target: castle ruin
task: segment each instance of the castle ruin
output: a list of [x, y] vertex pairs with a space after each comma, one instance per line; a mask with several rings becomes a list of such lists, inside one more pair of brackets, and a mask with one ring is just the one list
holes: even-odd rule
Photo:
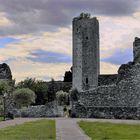
[[82, 91], [90, 89], [96, 87], [98, 84], [99, 66], [99, 24], [97, 19], [95, 18], [91, 18], [89, 14], [83, 14], [83, 13], [78, 17], [73, 19], [73, 79], [73, 88], [77, 88], [79, 90], [77, 91]]
[[140, 119], [140, 39], [136, 37], [133, 46], [133, 50], [134, 58], [133, 62], [129, 62], [126, 64], [122, 64], [118, 70], [118, 74], [110, 75], [100, 75], [99, 70], [100, 72], [99, 65], [99, 25], [98, 21], [95, 17], [91, 18], [89, 14], [82, 13], [80, 16], [73, 19], [73, 79], [72, 88], [78, 90], [77, 96], [77, 100], [72, 102], [72, 110], [73, 114], [77, 117], [83, 117], [94, 118], [92, 117], [101, 118], [111, 118], [136, 119]]

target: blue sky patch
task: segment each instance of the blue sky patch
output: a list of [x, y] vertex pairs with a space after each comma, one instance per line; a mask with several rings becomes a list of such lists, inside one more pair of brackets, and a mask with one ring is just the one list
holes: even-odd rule
[[108, 62], [112, 64], [117, 64], [118, 65], [126, 63], [133, 60], [133, 48], [129, 48], [124, 50], [122, 49], [123, 50], [118, 49], [114, 52], [112, 56], [105, 58], [101, 59], [101, 61], [106, 62]]
[[10, 38], [6, 37], [8, 38], [0, 38], [0, 48], [2, 48], [6, 47], [7, 44], [13, 43], [18, 41], [18, 39]]
[[72, 61], [72, 60], [71, 56], [61, 53], [51, 52], [43, 50], [37, 50], [33, 52], [31, 52], [29, 57], [26, 58], [29, 59], [35, 62], [48, 63], [71, 63]]

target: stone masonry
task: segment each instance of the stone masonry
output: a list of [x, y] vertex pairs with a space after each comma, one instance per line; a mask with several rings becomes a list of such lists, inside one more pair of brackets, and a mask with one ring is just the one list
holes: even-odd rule
[[73, 88], [77, 88], [79, 90], [77, 91], [82, 91], [90, 89], [96, 87], [98, 84], [99, 66], [99, 25], [98, 20], [94, 17], [95, 18], [91, 18], [89, 14], [85, 14], [83, 12], [80, 16], [73, 19]]
[[[78, 69], [73, 71], [73, 76], [78, 76], [81, 78], [79, 79], [84, 79], [84, 73], [81, 74], [81, 71], [86, 73], [87, 75], [88, 70], [88, 66], [86, 70], [84, 66], [87, 63], [89, 63], [89, 70], [90, 68], [94, 71], [90, 71], [95, 75], [93, 76], [89, 75], [91, 79], [92, 78], [96, 78], [94, 80], [98, 77], [98, 86], [85, 90], [85, 86], [81, 84], [81, 88], [84, 91], [80, 91], [77, 95], [77, 101], [72, 101], [72, 111], [73, 115], [77, 117], [98, 118], [108, 118], [129, 119], [140, 119], [140, 38], [136, 37], [133, 46], [134, 58], [133, 62], [129, 62], [126, 64], [122, 64], [118, 70], [118, 74], [112, 75], [98, 75], [97, 77], [97, 71], [99, 72], [98, 68], [97, 63], [91, 63], [89, 62], [91, 58], [89, 59], [84, 59], [89, 55], [88, 51], [91, 51], [85, 47], [81, 47], [85, 49], [82, 53], [82, 56], [78, 57], [78, 58], [78, 62], [74, 63], [74, 67], [78, 66], [79, 62], [85, 60], [83, 61], [87, 61], [81, 65], [80, 71], [78, 74]], [[77, 49], [77, 48], [81, 49], [78, 43], [76, 44], [74, 43], [73, 47], [74, 53], [79, 54], [78, 53], [78, 51], [82, 51]], [[97, 30], [93, 30], [93, 32], [99, 32], [99, 29], [95, 27], [97, 26], [96, 25], [95, 23], [93, 27], [87, 25], [86, 28], [91, 28], [95, 29], [96, 28]], [[90, 56], [94, 56], [92, 59], [96, 58], [94, 57], [99, 57], [98, 52], [98, 51], [93, 52], [89, 52], [90, 53], [94, 53]], [[72, 88], [77, 88], [79, 91], [79, 85], [81, 82], [77, 80], [78, 84], [75, 84], [75, 81], [73, 81], [73, 86], [74, 84], [76, 85]], [[97, 42], [93, 40], [90, 40], [91, 44], [95, 47]], [[76, 27], [80, 26], [81, 24], [82, 23], [77, 23]], [[84, 38], [81, 38], [80, 42], [84, 42]], [[74, 54], [73, 57], [76, 57], [72, 59], [77, 59], [76, 55]], [[86, 33], [89, 31], [84, 32], [83, 30], [83, 34], [88, 34]], [[74, 36], [78, 41], [78, 36]], [[85, 20], [87, 19], [83, 18], [81, 19], [87, 21]], [[99, 61], [99, 58], [95, 59]], [[75, 19], [78, 20], [80, 19]]]
[[139, 55], [140, 51], [140, 39], [137, 37], [136, 37], [134, 43], [133, 44], [134, 50], [133, 48], [134, 58], [135, 63], [136, 62], [140, 62], [140, 55], [139, 57], [140, 53]]

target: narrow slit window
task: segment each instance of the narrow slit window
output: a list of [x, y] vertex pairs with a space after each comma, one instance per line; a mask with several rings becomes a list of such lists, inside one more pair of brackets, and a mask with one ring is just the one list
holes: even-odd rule
[[88, 36], [87, 35], [86, 40], [88, 40]]
[[88, 78], [86, 78], [86, 84], [88, 84]]

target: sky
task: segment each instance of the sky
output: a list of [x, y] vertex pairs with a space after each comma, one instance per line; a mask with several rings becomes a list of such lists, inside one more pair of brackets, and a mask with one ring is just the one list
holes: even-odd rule
[[133, 43], [135, 36], [140, 37], [140, 0], [0, 0], [0, 63], [6, 63], [10, 66], [12, 73], [14, 79], [18, 82], [25, 79], [27, 77], [35, 77], [36, 79], [47, 80], [47, 81], [53, 78], [56, 80], [63, 80], [64, 73], [69, 70], [72, 65], [72, 19], [77, 16], [79, 16], [81, 12], [90, 13], [92, 17], [96, 17], [99, 21], [100, 27], [100, 70], [101, 74], [112, 74], [117, 73], [118, 68], [121, 64], [126, 63], [133, 60]]

